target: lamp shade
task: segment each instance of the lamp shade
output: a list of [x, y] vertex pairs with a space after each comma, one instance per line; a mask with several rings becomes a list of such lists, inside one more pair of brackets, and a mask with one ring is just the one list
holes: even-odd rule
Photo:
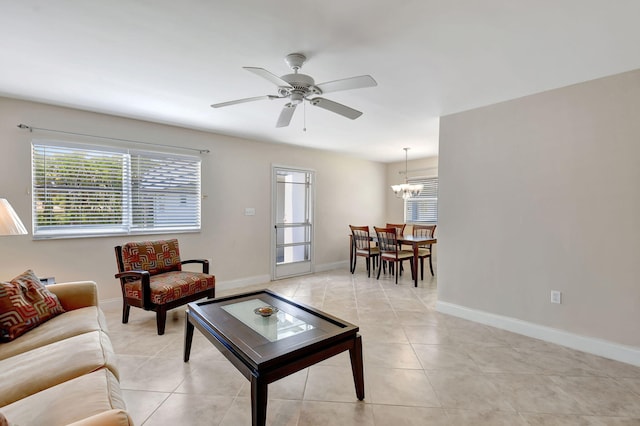
[[8, 201], [4, 198], [0, 198], [0, 235], [24, 235], [28, 233], [22, 222]]

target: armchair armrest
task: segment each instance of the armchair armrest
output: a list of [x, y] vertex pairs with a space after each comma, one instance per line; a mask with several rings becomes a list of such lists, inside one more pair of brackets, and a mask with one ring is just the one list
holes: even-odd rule
[[150, 272], [143, 270], [133, 270], [115, 274], [115, 278], [120, 279], [123, 286], [125, 281], [129, 278], [135, 280], [141, 280], [141, 286], [143, 306], [144, 310], [148, 310], [152, 309], [151, 297], [150, 280]]
[[193, 259], [189, 260], [185, 260], [181, 261], [181, 265], [182, 264], [198, 263], [202, 265], [202, 272], [205, 274], [209, 274], [209, 261], [206, 259]]
[[64, 309], [67, 311], [90, 306], [98, 306], [98, 301], [97, 284], [93, 281], [78, 281], [76, 282], [70, 282], [48, 285], [47, 288], [49, 290], [57, 296]]

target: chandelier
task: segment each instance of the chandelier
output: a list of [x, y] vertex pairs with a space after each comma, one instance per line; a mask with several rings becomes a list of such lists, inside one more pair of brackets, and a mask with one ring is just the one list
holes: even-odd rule
[[416, 196], [420, 193], [423, 188], [423, 184], [408, 184], [408, 150], [411, 148], [403, 148], [405, 151], [405, 183], [398, 185], [392, 185], [391, 188], [397, 197], [406, 200]]

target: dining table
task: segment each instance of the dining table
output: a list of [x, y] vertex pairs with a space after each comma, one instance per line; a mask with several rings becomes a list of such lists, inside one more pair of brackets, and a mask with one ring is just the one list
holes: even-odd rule
[[[413, 274], [414, 282], [414, 286], [417, 287], [418, 283], [418, 271], [419, 249], [422, 246], [431, 245], [437, 243], [437, 238], [433, 237], [422, 237], [410, 235], [399, 235], [396, 240], [402, 245], [411, 245], [413, 252], [413, 264], [416, 272]], [[352, 265], [355, 253], [355, 246], [352, 235], [350, 235], [350, 265]], [[375, 234], [370, 236], [371, 241], [375, 242], [377, 238]]]

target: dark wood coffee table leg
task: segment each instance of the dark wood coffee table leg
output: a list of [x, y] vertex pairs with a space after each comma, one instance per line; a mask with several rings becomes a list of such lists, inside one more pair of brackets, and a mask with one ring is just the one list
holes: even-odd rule
[[189, 320], [189, 312], [185, 312], [185, 329], [184, 352], [184, 359], [183, 357], [184, 362], [188, 362], [189, 360], [192, 343], [193, 336], [194, 332], [194, 326]]
[[353, 375], [355, 384], [357, 398], [362, 401], [365, 397], [364, 386], [363, 361], [362, 354], [362, 340], [360, 335], [356, 335], [353, 349], [349, 349], [349, 351]]
[[252, 416], [252, 426], [264, 426], [266, 422], [267, 400], [268, 396], [267, 391], [267, 383], [263, 380], [252, 374], [251, 381], [251, 394]]

